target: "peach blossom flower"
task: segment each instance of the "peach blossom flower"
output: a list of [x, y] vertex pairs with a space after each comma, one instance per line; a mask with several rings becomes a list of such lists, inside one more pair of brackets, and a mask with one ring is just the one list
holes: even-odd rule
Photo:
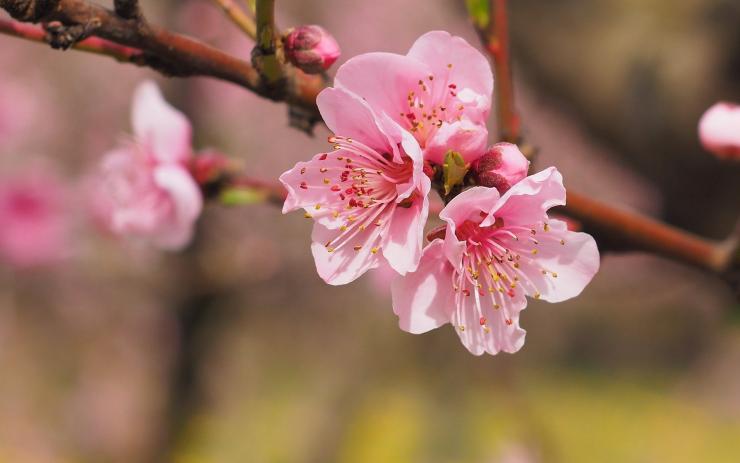
[[740, 105], [725, 102], [721, 102], [716, 104], [706, 111], [699, 122], [699, 131], [700, 139], [704, 147], [718, 157], [724, 159], [740, 159]]
[[527, 305], [525, 295], [555, 303], [577, 296], [590, 281], [599, 268], [599, 253], [593, 238], [587, 234], [568, 231], [564, 222], [548, 218], [547, 210], [554, 206], [565, 204], [565, 191], [560, 173], [554, 168], [549, 168], [517, 183], [502, 196], [495, 188], [475, 187], [458, 194], [439, 215], [446, 223], [445, 239], [436, 239], [426, 247], [417, 271], [397, 278], [392, 287], [393, 307], [402, 329], [412, 333], [423, 333], [449, 322], [453, 325], [466, 348], [475, 355], [517, 351], [524, 345], [525, 331], [519, 327], [519, 314]]
[[174, 250], [181, 249], [190, 242], [193, 233], [195, 222], [202, 210], [203, 200], [199, 187], [188, 170], [188, 164], [193, 156], [191, 145], [191, 126], [186, 117], [166, 102], [154, 82], [144, 82], [136, 90], [133, 101], [132, 120], [134, 140], [119, 147], [104, 155], [94, 183], [96, 192], [94, 200], [95, 212], [104, 225], [115, 234], [140, 239], [163, 249]]

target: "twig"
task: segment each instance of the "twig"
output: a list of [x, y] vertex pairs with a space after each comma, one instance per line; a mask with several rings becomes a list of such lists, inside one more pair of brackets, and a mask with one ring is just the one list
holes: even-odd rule
[[260, 74], [270, 91], [279, 96], [286, 88], [284, 76], [284, 69], [277, 55], [277, 32], [275, 24], [274, 8], [275, 4], [274, 0], [257, 0], [255, 5], [256, 7], [256, 25], [257, 41], [252, 53], [252, 60], [253, 64]]
[[498, 135], [501, 140], [513, 143], [519, 143], [521, 134], [520, 120], [515, 108], [510, 55], [510, 49], [508, 27], [508, 21], [507, 0], [490, 0], [489, 23], [487, 30], [482, 31], [482, 39], [487, 50], [494, 62], [494, 71], [496, 87], [496, 107], [497, 113]]
[[[120, 45], [113, 42], [95, 37], [90, 37], [72, 45], [72, 48], [82, 51], [109, 56], [120, 62], [125, 62], [143, 65], [145, 60], [143, 51], [137, 49]], [[46, 32], [40, 27], [9, 20], [0, 19], [0, 34], [4, 34], [17, 37], [36, 42], [46, 42]]]
[[[136, 63], [148, 66], [170, 76], [209, 76], [232, 82], [269, 99], [285, 101], [299, 110], [293, 112], [303, 115], [304, 127], [310, 128], [320, 118], [315, 103], [316, 96], [325, 85], [322, 78], [303, 74], [296, 71], [282, 77], [281, 92], [276, 92], [273, 83], [267, 83], [251, 64], [196, 40], [148, 23], [142, 18], [124, 19], [112, 11], [84, 0], [0, 0], [0, 7], [6, 10], [16, 19], [23, 22], [43, 22], [47, 24], [57, 22], [68, 28], [79, 28], [86, 35], [91, 35], [106, 39], [117, 44], [142, 50], [142, 61]], [[68, 33], [67, 38], [83, 38], [78, 35]]]
[[257, 33], [256, 32], [256, 25], [253, 19], [233, 0], [211, 0], [219, 6], [234, 24], [248, 36], [256, 40]]

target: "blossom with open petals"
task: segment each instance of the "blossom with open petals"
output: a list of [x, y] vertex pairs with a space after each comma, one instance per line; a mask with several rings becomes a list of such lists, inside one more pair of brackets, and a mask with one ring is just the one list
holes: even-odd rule
[[548, 217], [547, 209], [565, 203], [565, 191], [560, 173], [554, 168], [549, 168], [517, 183], [502, 196], [495, 188], [474, 187], [458, 195], [445, 207], [440, 216], [446, 223], [445, 239], [436, 239], [426, 247], [417, 271], [395, 279], [392, 290], [394, 311], [398, 316], [401, 329], [413, 333], [423, 333], [449, 322], [453, 325], [466, 348], [475, 355], [518, 351], [524, 343], [525, 331], [519, 327], [519, 314], [527, 305], [525, 296], [557, 302], [574, 297], [588, 284], [599, 268], [599, 254], [593, 238], [587, 234], [568, 231], [565, 223]]
[[126, 143], [105, 155], [96, 174], [94, 205], [97, 215], [106, 227], [116, 234], [136, 238], [150, 243], [163, 249], [176, 250], [188, 244], [191, 239], [196, 221], [202, 210], [203, 200], [199, 187], [188, 170], [188, 165], [193, 155], [191, 145], [191, 126], [186, 117], [166, 102], [154, 82], [145, 82], [138, 87], [134, 96], [132, 116], [134, 140]]
[[339, 68], [335, 80], [335, 85], [363, 98], [378, 113], [383, 113], [413, 134], [423, 150], [425, 159], [438, 164], [442, 164], [445, 154], [451, 150], [459, 153], [467, 163], [472, 162], [485, 152], [487, 141], [486, 120], [489, 114], [493, 88], [493, 78], [489, 64], [485, 57], [463, 39], [442, 31], [432, 31], [421, 36], [413, 45], [406, 55], [379, 52], [360, 55], [349, 60]]
[[721, 102], [716, 104], [706, 111], [702, 117], [699, 124], [699, 133], [700, 139], [704, 147], [718, 157], [724, 159], [740, 159], [740, 105], [725, 102]]
[[301, 208], [305, 210], [305, 216], [315, 221], [312, 237], [312, 250], [319, 275], [328, 283], [337, 285], [351, 282], [368, 270], [387, 262], [397, 273], [404, 274], [415, 269], [422, 254], [424, 224], [427, 217], [430, 180], [423, 172], [422, 153], [416, 139], [388, 118], [373, 112], [364, 100], [343, 89], [327, 88], [318, 96], [317, 103], [326, 124], [337, 135], [330, 137], [332, 151], [317, 154], [309, 162], [300, 162], [279, 178], [289, 193], [283, 208], [284, 213]]

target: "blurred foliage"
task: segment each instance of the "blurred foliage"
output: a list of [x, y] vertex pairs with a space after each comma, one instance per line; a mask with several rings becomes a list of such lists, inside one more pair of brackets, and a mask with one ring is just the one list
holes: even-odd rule
[[469, 16], [475, 26], [479, 29], [484, 29], [488, 27], [490, 13], [489, 10], [490, 4], [489, 0], [466, 0], [466, 4]]

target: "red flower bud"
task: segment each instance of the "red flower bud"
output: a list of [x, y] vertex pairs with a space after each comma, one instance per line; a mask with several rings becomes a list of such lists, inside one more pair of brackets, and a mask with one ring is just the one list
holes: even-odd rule
[[315, 25], [306, 25], [290, 30], [283, 39], [284, 43], [285, 56], [291, 63], [306, 73], [313, 74], [319, 73], [327, 69], [337, 60], [340, 55], [341, 51], [335, 39], [326, 30], [319, 26]]
[[473, 163], [472, 167], [473, 177], [476, 183], [482, 186], [496, 188], [502, 194], [510, 188], [516, 183], [526, 177], [529, 166], [529, 162], [515, 145], [508, 143], [497, 143], [488, 149], [486, 153]]

